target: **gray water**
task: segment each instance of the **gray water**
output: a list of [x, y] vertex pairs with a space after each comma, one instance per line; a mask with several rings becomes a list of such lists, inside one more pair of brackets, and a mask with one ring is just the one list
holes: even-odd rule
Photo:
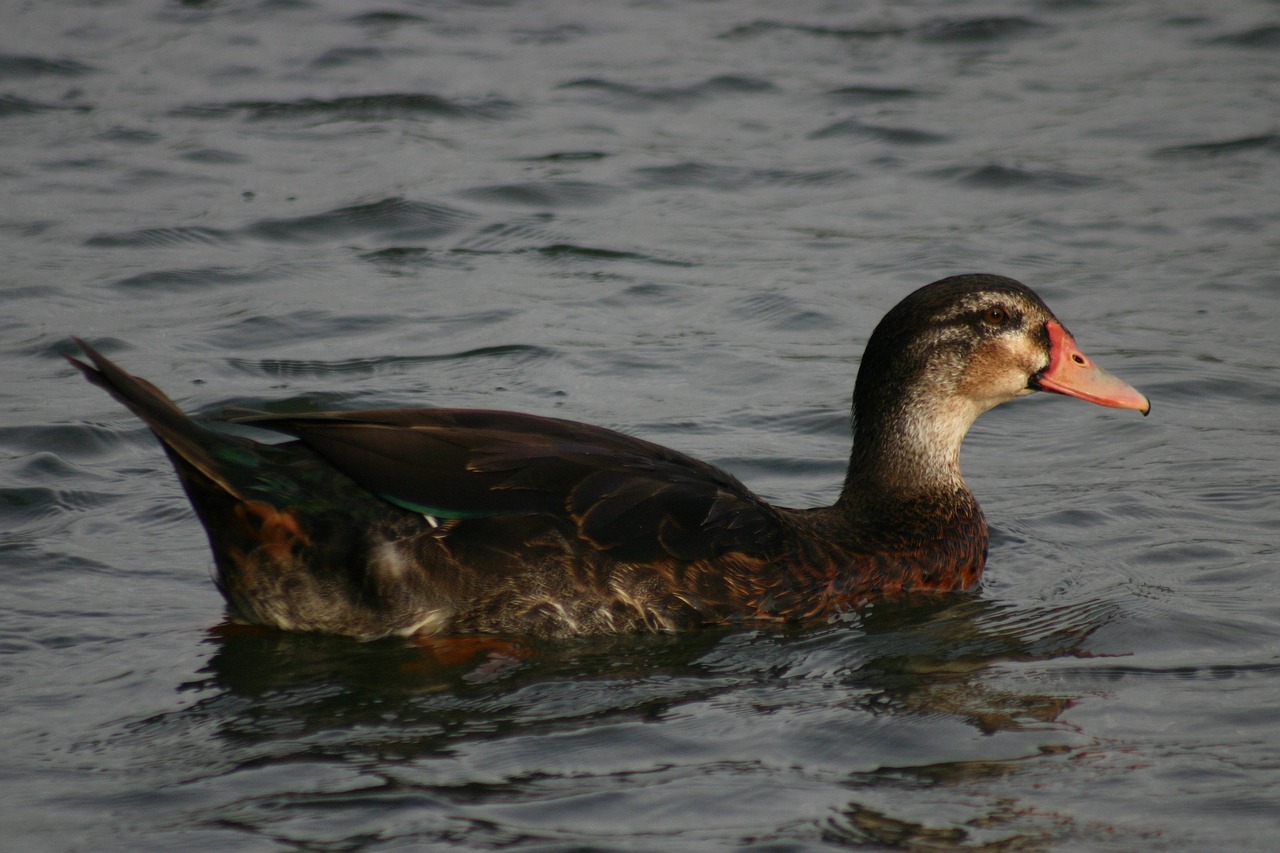
[[[1275, 849], [1280, 843], [1280, 431], [1276, 319], [1280, 305], [1280, 6], [1261, 0], [950, 2], [172, 2], [13, 3], [0, 10], [0, 398], [0, 820], [6, 844], [22, 850], [979, 850]], [[723, 465], [770, 499], [799, 506], [832, 500], [847, 456], [848, 396], [861, 347], [878, 318], [909, 290], [950, 273], [1010, 274], [1037, 289], [1096, 359], [1152, 397], [1150, 419], [1042, 394], [985, 415], [966, 442], [964, 469], [995, 530], [981, 591], [922, 610], [883, 604], [823, 628], [540, 643], [526, 657], [447, 660], [409, 643], [239, 633], [226, 629], [203, 534], [153, 437], [60, 359], [77, 333], [203, 415], [234, 405], [316, 408], [445, 405], [527, 410], [617, 427]]]

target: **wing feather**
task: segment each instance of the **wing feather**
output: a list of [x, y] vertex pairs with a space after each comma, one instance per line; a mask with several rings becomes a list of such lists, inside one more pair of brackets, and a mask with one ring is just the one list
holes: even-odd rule
[[528, 514], [553, 514], [573, 521], [582, 540], [625, 559], [654, 559], [667, 556], [693, 560], [736, 550], [759, 553], [776, 544], [786, 531], [780, 514], [725, 471], [670, 449], [610, 430], [559, 419], [484, 410], [412, 409], [293, 416], [253, 415], [235, 420], [292, 435], [371, 492], [416, 511], [449, 519]]

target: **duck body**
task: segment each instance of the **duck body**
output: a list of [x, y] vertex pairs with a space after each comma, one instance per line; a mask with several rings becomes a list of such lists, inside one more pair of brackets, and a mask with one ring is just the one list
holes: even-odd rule
[[728, 473], [676, 451], [601, 427], [521, 413], [454, 409], [379, 410], [299, 416], [256, 414], [235, 421], [294, 437], [271, 445], [210, 429], [189, 418], [149, 382], [130, 375], [82, 341], [89, 363], [69, 358], [88, 378], [124, 403], [156, 432], [208, 534], [221, 590], [235, 619], [286, 630], [315, 631], [369, 639], [392, 635], [484, 633], [541, 636], [681, 630], [734, 620], [785, 620], [824, 616], [877, 596], [967, 590], [977, 584], [987, 557], [987, 522], [958, 470], [959, 446], [973, 419], [999, 401], [1047, 389], [1106, 405], [1148, 411], [1145, 397], [1090, 363], [1042, 302], [1025, 286], [997, 276], [958, 276], [921, 288], [894, 308], [871, 336], [855, 388], [855, 436], [849, 471], [840, 497], [833, 506], [801, 510], [769, 505]]

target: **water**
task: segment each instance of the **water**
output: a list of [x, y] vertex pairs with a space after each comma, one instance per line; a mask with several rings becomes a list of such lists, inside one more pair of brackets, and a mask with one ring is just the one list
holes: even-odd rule
[[[14, 849], [244, 850], [571, 849], [1273, 849], [1280, 826], [1280, 602], [1275, 574], [1280, 523], [1277, 314], [1280, 309], [1276, 6], [1265, 2], [793, 3], [148, 3], [124, 1], [9, 5], [0, 46], [1, 350], [0, 603], [0, 820]], [[833, 498], [847, 449], [847, 400], [858, 353], [877, 318], [912, 287], [968, 270], [1010, 274], [1036, 287], [1094, 357], [1153, 398], [1148, 420], [1059, 398], [1018, 401], [981, 419], [965, 448], [964, 469], [995, 530], [983, 589], [925, 611], [882, 604], [861, 619], [793, 632], [726, 631], [539, 644], [516, 656], [448, 660], [408, 645], [226, 631], [202, 533], [151, 435], [61, 361], [69, 333], [86, 336], [202, 414], [230, 404], [329, 408], [437, 404], [525, 409], [619, 427], [724, 465], [771, 499], [804, 506]]]

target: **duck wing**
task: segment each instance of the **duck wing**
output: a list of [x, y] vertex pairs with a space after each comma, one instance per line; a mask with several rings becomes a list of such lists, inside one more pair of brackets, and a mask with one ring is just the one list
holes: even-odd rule
[[472, 519], [506, 515], [548, 514], [571, 519], [585, 543], [622, 559], [704, 559], [731, 551], [765, 553], [784, 539], [787, 526], [781, 514], [725, 471], [672, 450], [604, 428], [559, 419], [509, 412], [467, 409], [401, 409], [306, 415], [254, 415], [233, 420], [291, 435], [364, 488], [390, 502], [432, 518]]

